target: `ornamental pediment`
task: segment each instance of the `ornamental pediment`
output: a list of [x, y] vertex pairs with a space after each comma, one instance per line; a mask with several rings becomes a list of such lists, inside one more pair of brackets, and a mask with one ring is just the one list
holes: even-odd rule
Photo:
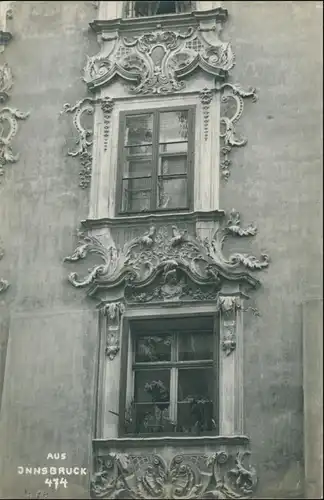
[[95, 91], [103, 86], [109, 85], [116, 76], [130, 83], [130, 92], [134, 94], [164, 94], [180, 91], [186, 87], [183, 79], [192, 73], [198, 68], [222, 81], [226, 79], [228, 72], [234, 65], [234, 56], [230, 44], [220, 39], [221, 24], [226, 17], [224, 9], [216, 9], [209, 14], [197, 13], [187, 14], [176, 18], [176, 26], [167, 26], [164, 20], [156, 21], [154, 26], [150, 27], [142, 21], [143, 26], [138, 27], [138, 19], [133, 20], [134, 26], [127, 20], [119, 20], [112, 23], [99, 21], [92, 24], [93, 29], [101, 34], [102, 45], [100, 53], [92, 57], [88, 57], [84, 72], [84, 80], [90, 89]]
[[263, 269], [269, 265], [269, 257], [263, 253], [260, 259], [248, 254], [235, 253], [226, 258], [223, 252], [224, 239], [231, 234], [237, 236], [255, 236], [256, 228], [251, 225], [244, 229], [240, 225], [239, 214], [233, 210], [226, 225], [217, 229], [212, 239], [202, 239], [195, 235], [189, 233], [187, 229], [180, 229], [175, 225], [157, 227], [153, 225], [145, 232], [127, 242], [122, 249], [118, 249], [113, 245], [107, 246], [90, 233], [80, 233], [79, 244], [72, 255], [65, 258], [65, 261], [77, 261], [86, 257], [89, 253], [96, 254], [102, 258], [104, 263], [96, 266], [90, 270], [87, 276], [81, 278], [74, 272], [69, 274], [69, 281], [76, 287], [88, 287], [88, 295], [95, 296], [104, 290], [114, 291], [121, 287], [125, 289], [125, 294], [130, 301], [162, 301], [183, 298], [187, 300], [213, 300], [224, 281], [256, 287], [260, 282], [245, 270]]

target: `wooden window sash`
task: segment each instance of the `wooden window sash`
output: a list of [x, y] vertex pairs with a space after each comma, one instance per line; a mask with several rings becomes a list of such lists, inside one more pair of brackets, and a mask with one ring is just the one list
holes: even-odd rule
[[[150, 110], [146, 110], [142, 113], [136, 110], [128, 112], [121, 112], [120, 117], [119, 138], [119, 173], [117, 181], [120, 185], [118, 190], [119, 196], [119, 200], [117, 200], [118, 213], [126, 215], [140, 213], [137, 211], [128, 210], [123, 210], [124, 198], [124, 181], [129, 179], [129, 177], [124, 177], [125, 162], [132, 159], [147, 159], [151, 158], [152, 168], [151, 173], [151, 189], [143, 189], [142, 191], [146, 192], [151, 191], [150, 204], [150, 212], [164, 212], [180, 210], [188, 210], [192, 206], [193, 192], [193, 163], [194, 141], [194, 106], [183, 107], [165, 108]], [[167, 179], [166, 175], [174, 175], [174, 178], [187, 178], [187, 199], [185, 206], [173, 208], [158, 207], [158, 184], [161, 179]], [[188, 137], [186, 141], [159, 142], [160, 126], [160, 114], [166, 112], [172, 112], [174, 111], [187, 111], [188, 115]], [[152, 142], [148, 143], [129, 146], [124, 144], [126, 129], [126, 117], [132, 114], [153, 114], [153, 127]], [[178, 156], [185, 156], [187, 167], [186, 172], [182, 174], [173, 174], [159, 175], [158, 171], [160, 158], [168, 157], [172, 158]], [[187, 151], [171, 153], [169, 152], [160, 152], [160, 146], [164, 144], [178, 144], [181, 143], [187, 143]], [[126, 150], [140, 145], [152, 146], [152, 153], [147, 155], [141, 153], [132, 155], [127, 154]], [[140, 176], [137, 178], [149, 178], [150, 176]]]

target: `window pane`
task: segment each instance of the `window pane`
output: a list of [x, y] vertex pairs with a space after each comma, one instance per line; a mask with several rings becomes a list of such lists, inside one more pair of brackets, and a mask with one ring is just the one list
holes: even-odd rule
[[125, 149], [126, 156], [130, 156], [139, 154], [151, 156], [152, 154], [152, 146], [150, 145], [139, 145], [135, 146], [126, 146]]
[[169, 406], [170, 394], [170, 370], [166, 369], [162, 370], [155, 370], [135, 371], [135, 403], [155, 403], [161, 410]]
[[213, 380], [214, 374], [212, 368], [200, 368], [198, 369], [179, 369], [178, 376], [178, 407], [177, 430], [181, 432], [197, 433], [216, 430], [216, 423], [213, 418]]
[[147, 370], [145, 371], [135, 371], [135, 399], [134, 404], [136, 428], [136, 432], [165, 432], [170, 431], [169, 410], [170, 402], [170, 370]]
[[160, 134], [159, 143], [170, 143], [176, 141], [182, 141], [188, 139], [188, 111], [172, 111], [170, 112], [166, 112], [160, 113]]
[[213, 359], [213, 334], [211, 331], [207, 332], [198, 332], [179, 333], [178, 347], [179, 353], [179, 361], [200, 360]]
[[141, 179], [129, 179], [123, 180], [123, 211], [139, 212], [148, 211], [150, 208], [151, 184], [151, 178], [143, 178]]
[[171, 361], [171, 337], [166, 335], [162, 336], [154, 335], [154, 336], [136, 337], [136, 343], [135, 362], [142, 362], [165, 361]]
[[187, 156], [168, 156], [166, 157], [160, 157], [159, 166], [159, 175], [185, 174], [187, 170]]
[[126, 124], [125, 145], [136, 145], [146, 143], [152, 143], [153, 131], [153, 114], [140, 114], [138, 115], [130, 115], [126, 116]]
[[188, 147], [188, 143], [186, 142], [171, 142], [173, 143], [168, 143], [160, 144], [160, 153], [178, 153], [187, 152]]
[[158, 208], [187, 208], [187, 179], [185, 178], [166, 179], [160, 178], [158, 182]]
[[135, 417], [135, 433], [157, 433], [162, 432], [167, 433], [174, 432], [176, 425], [172, 423], [169, 417], [169, 406], [164, 405], [144, 404], [134, 404]]
[[152, 167], [151, 158], [147, 158], [149, 159], [136, 159], [128, 161], [125, 162], [125, 166], [124, 177], [139, 177], [150, 176], [151, 174]]

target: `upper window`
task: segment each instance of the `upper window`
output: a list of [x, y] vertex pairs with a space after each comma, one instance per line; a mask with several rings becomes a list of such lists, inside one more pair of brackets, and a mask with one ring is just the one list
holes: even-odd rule
[[168, 14], [190, 12], [193, 10], [194, 6], [192, 1], [184, 0], [180, 1], [160, 0], [162, 1], [153, 0], [149, 1], [132, 1], [126, 2], [126, 17], [142, 17]]
[[197, 435], [218, 433], [218, 416], [217, 412], [218, 400], [217, 388], [218, 384], [218, 352], [213, 318], [195, 318], [194, 317], [138, 321], [130, 322], [130, 335], [132, 348], [128, 355], [131, 365], [126, 392], [121, 386], [121, 394], [129, 394], [122, 412], [125, 408], [125, 420], [121, 430], [128, 434], [161, 434], [180, 433]]
[[194, 107], [138, 112], [121, 112], [120, 132], [119, 165], [119, 173], [118, 178], [120, 197], [118, 212], [128, 214], [147, 212], [177, 210], [185, 210], [191, 208], [193, 177], [194, 115]]

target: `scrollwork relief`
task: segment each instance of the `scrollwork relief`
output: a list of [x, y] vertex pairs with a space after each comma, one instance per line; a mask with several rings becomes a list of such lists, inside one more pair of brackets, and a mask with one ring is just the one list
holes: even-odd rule
[[222, 343], [221, 343], [223, 351], [224, 351], [226, 356], [229, 356], [233, 351], [236, 347], [236, 332], [235, 334], [236, 326], [236, 322], [234, 321], [224, 321], [223, 324], [223, 334]]
[[256, 470], [251, 466], [246, 466], [244, 462], [249, 455], [250, 451], [242, 451], [230, 453], [226, 451], [220, 451], [215, 453], [205, 454], [181, 454], [174, 456], [169, 463], [161, 455], [134, 455], [123, 453], [112, 453], [97, 458], [91, 484], [91, 498], [124, 498], [143, 499], [147, 498], [174, 499], [188, 498], [193, 499], [221, 498], [226, 499], [234, 498], [241, 499], [251, 498], [257, 484]]
[[9, 99], [10, 93], [11, 88], [12, 90], [13, 84], [13, 76], [10, 68], [8, 64], [6, 63], [2, 66], [0, 66], [0, 103], [3, 103]]
[[224, 109], [220, 119], [221, 129], [220, 136], [223, 142], [221, 149], [221, 174], [226, 181], [230, 175], [230, 167], [231, 161], [229, 158], [229, 154], [233, 147], [242, 147], [247, 143], [247, 139], [243, 137], [237, 137], [235, 127], [243, 112], [244, 107], [244, 103], [243, 99], [250, 97], [254, 103], [257, 100], [256, 89], [252, 88], [247, 91], [243, 90], [240, 86], [229, 83], [225, 83], [219, 86], [219, 91], [222, 92], [221, 103], [228, 109]]
[[83, 77], [90, 90], [94, 90], [108, 83], [117, 75], [127, 81], [136, 83], [129, 90], [135, 94], [166, 94], [182, 90], [185, 86], [183, 78], [192, 73], [197, 67], [217, 77], [222, 81], [226, 78], [228, 72], [234, 65], [234, 55], [229, 43], [221, 41], [219, 37], [219, 30], [213, 29], [202, 29], [196, 26], [188, 28], [186, 32], [169, 30], [167, 31], [157, 30], [139, 35], [135, 35], [131, 38], [123, 33], [113, 36], [109, 34], [102, 33], [103, 46], [102, 51], [97, 55], [87, 58]]
[[[260, 260], [253, 256], [235, 253], [226, 258], [223, 252], [223, 244], [226, 237], [232, 232], [234, 236], [246, 236], [246, 230], [252, 237], [256, 232], [256, 228], [245, 230], [239, 227], [239, 221], [236, 217], [234, 226], [226, 223], [217, 230], [213, 238], [202, 240], [188, 233], [186, 229], [181, 230], [175, 226], [170, 227], [164, 226], [157, 228], [153, 225], [146, 233], [127, 242], [121, 250], [113, 246], [105, 247], [96, 237], [81, 232], [79, 244], [73, 254], [64, 261], [75, 261], [85, 258], [88, 253], [95, 253], [105, 261], [91, 269], [85, 278], [79, 279], [77, 273], [70, 273], [69, 280], [75, 287], [84, 287], [92, 284], [88, 292], [91, 296], [100, 288], [118, 286], [122, 284], [140, 299], [143, 290], [148, 294], [143, 301], [152, 300], [151, 295], [167, 300], [178, 298], [188, 289], [180, 277], [184, 273], [196, 285], [202, 289], [204, 285], [212, 285], [217, 288], [223, 280], [229, 280], [241, 282], [253, 287], [260, 283], [252, 275], [239, 269], [245, 267], [251, 270], [257, 270], [269, 266], [269, 257], [264, 254]], [[162, 282], [153, 293], [149, 289], [158, 277], [162, 277]], [[229, 227], [236, 227], [231, 232]], [[234, 221], [230, 216], [229, 221]]]
[[82, 119], [84, 115], [93, 115], [96, 104], [101, 103], [101, 100], [87, 97], [77, 102], [74, 106], [68, 103], [64, 104], [62, 113], [73, 113], [73, 124], [78, 134], [78, 137], [76, 141], [77, 148], [72, 151], [68, 151], [67, 155], [74, 157], [79, 157], [81, 168], [79, 173], [80, 179], [79, 185], [82, 189], [89, 187], [91, 182], [92, 164], [92, 156], [93, 134], [92, 129], [86, 128], [82, 123]]
[[113, 360], [118, 353], [120, 349], [120, 321], [122, 316], [125, 311], [125, 306], [123, 302], [111, 302], [113, 303], [108, 303], [103, 306], [102, 310], [107, 319], [107, 333], [106, 342], [105, 353], [110, 360]]
[[[9, 282], [7, 280], [0, 278], [0, 293], [6, 291], [9, 286]], [[1, 239], [0, 242], [0, 261], [3, 258], [4, 254], [4, 250], [1, 244]]]
[[13, 19], [13, 8], [14, 0], [9, 1], [1, 1], [0, 4], [0, 53], [4, 51], [5, 44], [6, 46], [12, 38], [12, 34], [7, 28], [7, 20]]
[[203, 112], [204, 137], [205, 141], [207, 141], [208, 137], [209, 130], [209, 126], [210, 104], [211, 104], [213, 97], [213, 91], [207, 88], [205, 88], [201, 91], [199, 96], [202, 104]]
[[[19, 153], [14, 154], [11, 143], [18, 131], [18, 120], [24, 120], [29, 116], [29, 112], [22, 112], [17, 109], [9, 107], [5, 107], [0, 110], [0, 183], [1, 181], [1, 177], [4, 173], [4, 167], [8, 164], [17, 162], [19, 158]], [[4, 64], [0, 69], [0, 101], [5, 102], [9, 97], [9, 93], [13, 85], [13, 79], [11, 71], [8, 65]]]

